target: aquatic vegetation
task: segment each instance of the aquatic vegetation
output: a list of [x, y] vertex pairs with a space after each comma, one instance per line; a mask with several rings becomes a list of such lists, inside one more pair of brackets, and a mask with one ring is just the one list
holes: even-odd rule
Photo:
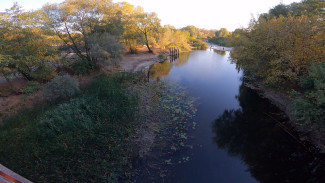
[[[193, 119], [196, 113], [196, 99], [189, 97], [185, 87], [180, 86], [179, 84], [168, 82], [151, 82], [149, 83], [144, 83], [132, 86], [135, 87], [130, 91], [138, 91], [140, 96], [139, 115], [140, 113], [139, 120], [141, 123], [140, 128], [137, 132], [135, 141], [136, 145], [139, 149], [139, 157], [146, 159], [146, 163], [137, 167], [139, 169], [134, 178], [140, 180], [150, 177], [153, 179], [158, 180], [168, 173], [167, 167], [179, 162], [189, 162], [189, 158], [183, 159], [178, 159], [173, 155], [178, 152], [182, 151], [192, 146], [189, 143], [189, 133], [193, 126]], [[155, 164], [154, 168], [150, 165]]]

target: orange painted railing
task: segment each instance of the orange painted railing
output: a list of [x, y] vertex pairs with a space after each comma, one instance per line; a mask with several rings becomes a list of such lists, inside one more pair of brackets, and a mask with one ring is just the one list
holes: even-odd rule
[[22, 177], [16, 173], [7, 168], [0, 164], [0, 183], [30, 183], [32, 182]]

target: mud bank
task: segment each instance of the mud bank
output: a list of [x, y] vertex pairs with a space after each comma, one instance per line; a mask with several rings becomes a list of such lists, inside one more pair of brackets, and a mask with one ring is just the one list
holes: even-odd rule
[[292, 132], [297, 134], [297, 138], [301, 143], [306, 144], [313, 146], [311, 151], [323, 153], [325, 152], [325, 148], [324, 139], [325, 135], [324, 132], [305, 126], [301, 126], [296, 120], [295, 116], [296, 112], [294, 105], [294, 99], [288, 94], [284, 92], [271, 89], [267, 88], [261, 83], [252, 78], [244, 76], [243, 81], [246, 87], [248, 87], [258, 92], [258, 94], [267, 99], [274, 105], [278, 107], [282, 111], [284, 112], [290, 121], [284, 124], [286, 129]]

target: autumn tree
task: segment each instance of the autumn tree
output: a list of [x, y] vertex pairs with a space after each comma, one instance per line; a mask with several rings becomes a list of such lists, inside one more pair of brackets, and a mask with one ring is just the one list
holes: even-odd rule
[[189, 32], [180, 30], [170, 25], [165, 25], [161, 30], [158, 36], [158, 41], [157, 43], [161, 48], [166, 49], [173, 47], [175, 47], [181, 50], [182, 51], [187, 51], [191, 50], [190, 45], [189, 45], [191, 41], [190, 40], [190, 34]]
[[304, 0], [299, 3], [293, 3], [289, 5], [280, 4], [276, 6], [269, 10], [269, 12], [267, 13], [262, 14], [261, 17], [266, 18], [272, 18], [277, 17], [277, 18], [281, 15], [285, 17], [286, 17], [290, 14], [292, 16], [311, 15], [316, 15], [323, 16], [324, 14], [325, 1], [321, 0]]
[[0, 53], [1, 57], [0, 60], [1, 74], [6, 77], [12, 76], [17, 72], [28, 80], [33, 80], [37, 79], [39, 80], [51, 77], [52, 68], [50, 67], [48, 62], [52, 61], [59, 56], [58, 55], [55, 47], [52, 46], [53, 41], [47, 33], [49, 33], [40, 28], [43, 12], [39, 10], [37, 11], [24, 12], [16, 2], [11, 8], [0, 14]]
[[234, 49], [231, 53], [232, 59], [237, 63], [237, 67], [244, 70], [246, 75], [254, 78], [260, 84], [283, 91], [290, 91], [293, 106], [292, 111], [295, 118], [294, 122], [308, 130], [325, 132], [324, 104], [325, 100], [324, 83], [325, 79], [325, 55], [324, 42], [325, 38], [324, 9], [325, 2], [321, 0], [305, 0], [299, 3], [293, 3], [287, 6], [281, 5], [271, 9], [269, 13], [261, 15], [257, 20], [253, 19], [248, 28], [235, 30], [231, 40]]
[[325, 57], [323, 49], [324, 31], [323, 33], [324, 27], [321, 22], [317, 17], [309, 17], [304, 15], [297, 17], [290, 16], [286, 18], [282, 16], [269, 20], [261, 19], [251, 27], [239, 35], [239, 39], [244, 40], [245, 41], [238, 41], [233, 42], [235, 49], [231, 56], [244, 68], [246, 68], [258, 77], [262, 78], [266, 84], [279, 86], [280, 83], [284, 84], [289, 82], [294, 83], [298, 82], [299, 76], [306, 75], [312, 62], [323, 62]]
[[302, 2], [298, 3], [293, 3], [287, 6], [291, 15], [295, 16], [308, 15], [313, 15], [324, 16], [324, 12], [325, 2], [324, 0], [303, 0]]
[[[121, 22], [121, 14], [114, 6], [111, 0], [86, 0], [82, 1], [74, 0], [67, 0], [60, 4], [46, 4], [43, 8], [47, 15], [46, 23], [46, 27], [56, 32], [60, 39], [77, 55], [82, 59], [87, 60], [91, 66], [95, 61], [105, 55], [105, 58], [115, 58], [120, 52], [122, 47], [118, 40], [123, 28]], [[96, 40], [105, 40], [107, 39], [112, 42], [106, 42], [105, 45], [101, 44], [97, 44]], [[98, 50], [103, 50], [102, 54], [98, 54]], [[106, 49], [106, 47], [115, 48], [114, 50], [110, 49]], [[109, 46], [106, 44], [112, 44]]]
[[169, 25], [165, 25], [167, 26], [164, 26], [161, 30], [158, 35], [158, 45], [163, 49], [167, 49], [171, 47], [172, 39], [174, 31], [175, 33], [176, 28]]
[[274, 7], [275, 8], [270, 9], [269, 14], [273, 17], [279, 17], [280, 15], [285, 16], [287, 16], [289, 12], [289, 10], [288, 6], [287, 6], [283, 4], [280, 4]]
[[122, 3], [116, 3], [115, 5], [117, 9], [121, 12], [122, 16], [122, 20], [123, 32], [121, 36], [123, 40], [124, 46], [129, 49], [127, 50], [131, 53], [136, 53], [138, 45], [139, 45], [143, 42], [142, 33], [139, 31], [138, 26], [138, 17], [139, 15], [144, 13], [144, 12], [143, 8], [139, 7], [140, 6], [136, 7], [130, 4], [125, 2], [120, 2]]
[[229, 37], [230, 35], [229, 31], [225, 28], [221, 28], [221, 29], [215, 32], [216, 36], [217, 37], [221, 37], [226, 38], [224, 37]]
[[314, 5], [316, 1], [307, 0], [297, 4], [292, 4], [287, 7], [302, 7], [311, 12], [306, 12], [302, 15], [298, 14], [294, 16], [290, 14], [284, 16], [279, 13], [279, 17], [272, 15], [264, 15], [257, 20], [252, 20], [251, 25], [247, 29], [239, 30], [234, 34], [235, 38], [232, 42], [235, 48], [232, 54], [232, 58], [237, 62], [239, 66], [250, 72], [255, 76], [261, 79], [267, 85], [280, 87], [289, 84], [297, 85], [299, 77], [307, 75], [309, 69], [312, 63], [319, 63], [324, 62], [325, 54], [323, 49], [325, 36], [324, 32], [325, 28], [323, 22], [322, 13], [316, 14], [319, 7]]
[[192, 25], [188, 25], [190, 26], [187, 26], [181, 29], [182, 31], [186, 31], [189, 32], [190, 36], [190, 39], [194, 40], [195, 39], [200, 39], [204, 37], [204, 33], [198, 28]]
[[151, 37], [152, 39], [153, 34], [159, 30], [161, 26], [160, 23], [160, 19], [158, 18], [156, 13], [142, 13], [137, 16], [137, 25], [138, 29], [142, 34], [144, 38], [144, 42], [147, 47], [149, 52], [152, 53], [152, 48], [151, 50], [150, 45], [149, 41]]
[[189, 37], [190, 37], [189, 33], [185, 31], [178, 30], [173, 33], [171, 42], [172, 46], [174, 46], [178, 48], [183, 51], [187, 51], [191, 50], [189, 43], [190, 42]]
[[209, 42], [214, 44], [222, 46], [226, 46], [230, 47], [231, 46], [230, 42], [230, 38], [232, 35], [231, 31], [230, 33], [226, 28], [222, 28], [219, 30], [215, 31], [215, 36], [209, 39]]

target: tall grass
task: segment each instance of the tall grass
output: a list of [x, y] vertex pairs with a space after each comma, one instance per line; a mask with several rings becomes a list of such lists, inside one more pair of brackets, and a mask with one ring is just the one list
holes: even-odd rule
[[[150, 170], [150, 176], [159, 175], [161, 165], [184, 161], [169, 157], [183, 147], [187, 146], [188, 129], [196, 126], [192, 118], [196, 110], [192, 99], [186, 95], [183, 88], [176, 85], [162, 82], [147, 82], [145, 74], [118, 73], [110, 75], [102, 75], [96, 78], [78, 94], [69, 99], [56, 101], [24, 111], [11, 118], [4, 121], [4, 125], [0, 126], [0, 162], [21, 175], [35, 182], [120, 182], [127, 178], [135, 178], [129, 173], [135, 172], [132, 162], [136, 157], [142, 157], [150, 155], [149, 157], [159, 157], [159, 160], [153, 159], [147, 162], [159, 163], [159, 168]], [[144, 164], [142, 169], [147, 169], [148, 165]], [[157, 152], [154, 156], [150, 152]]]
[[136, 95], [126, 94], [124, 83], [132, 80], [130, 74], [122, 73], [111, 75], [112, 76], [102, 75], [97, 78], [87, 87], [83, 89], [81, 94], [67, 101], [60, 104], [43, 105], [30, 110], [23, 111], [12, 118], [5, 120], [3, 125], [0, 128], [0, 162], [20, 174], [36, 182], [110, 182], [116, 180], [117, 174], [128, 164], [128, 159], [131, 155], [127, 148], [130, 136], [134, 132], [135, 114], [135, 109], [137, 105], [137, 99]]

